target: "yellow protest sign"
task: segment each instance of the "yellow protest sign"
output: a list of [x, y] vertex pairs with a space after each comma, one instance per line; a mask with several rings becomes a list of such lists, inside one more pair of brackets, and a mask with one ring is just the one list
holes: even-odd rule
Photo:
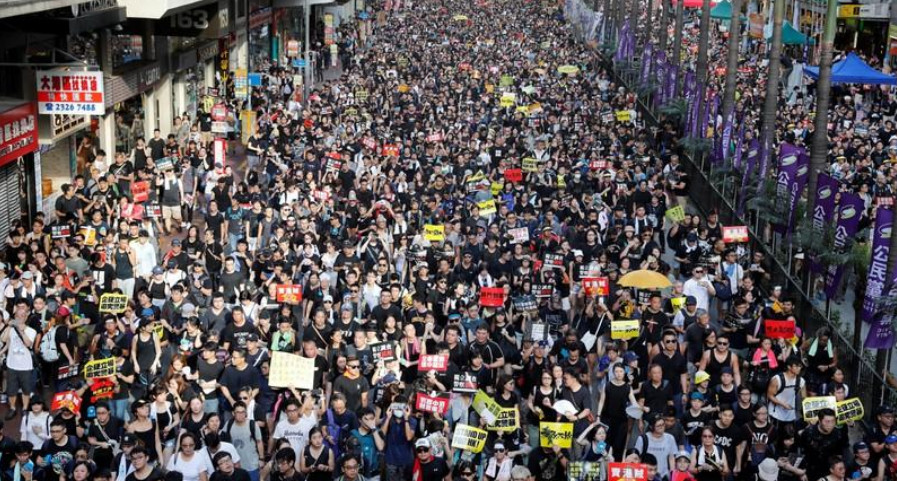
[[508, 92], [503, 93], [500, 99], [500, 107], [506, 108], [514, 106], [516, 99], [516, 94]]
[[487, 427], [487, 431], [492, 431], [505, 432], [519, 430], [519, 411], [517, 406], [510, 408], [502, 408], [493, 424]]
[[683, 206], [676, 206], [667, 210], [666, 215], [669, 219], [675, 222], [680, 222], [685, 219], [685, 212]]
[[436, 225], [426, 224], [424, 234], [426, 240], [434, 242], [442, 242], [445, 238], [445, 229], [444, 225]]
[[824, 409], [836, 409], [837, 399], [833, 396], [817, 396], [813, 397], [808, 397], [802, 400], [803, 417], [806, 422], [814, 422], [818, 420], [818, 412]]
[[574, 65], [564, 65], [559, 67], [558, 67], [557, 71], [560, 73], [570, 75], [574, 75], [580, 71], [579, 67]]
[[568, 448], [572, 447], [573, 435], [573, 423], [557, 423], [541, 422], [539, 426], [540, 442], [540, 447], [551, 447], [555, 444], [562, 448]]
[[356, 100], [361, 101], [359, 102], [364, 102], [368, 100], [370, 94], [369, 94], [368, 90], [364, 89], [360, 89], [355, 91], [354, 95]]
[[479, 182], [485, 179], [485, 175], [482, 171], [478, 171], [477, 173], [468, 177], [466, 181], [468, 183], [472, 183]]
[[479, 214], [482, 217], [487, 217], [497, 213], [497, 208], [496, 203], [494, 199], [491, 199], [480, 202], [477, 204], [480, 210]]
[[557, 188], [561, 189], [566, 188], [567, 184], [564, 176], [558, 173], [557, 178]]
[[101, 296], [99, 306], [99, 311], [102, 313], [112, 313], [116, 314], [123, 313], [127, 307], [129, 299], [127, 295], [107, 293]]
[[493, 196], [494, 196], [498, 195], [501, 191], [503, 187], [503, 184], [499, 182], [492, 182], [490, 186], [490, 190]]
[[287, 388], [292, 386], [298, 389], [305, 389], [309, 390], [313, 389], [315, 368], [314, 359], [309, 358], [280, 351], [273, 351], [271, 357], [269, 375], [269, 385], [273, 387], [280, 387]]
[[620, 110], [622, 111], [617, 111], [615, 112], [616, 120], [619, 122], [628, 122], [631, 120], [631, 116], [630, 111], [626, 110]]
[[527, 115], [529, 114], [529, 106], [522, 105], [518, 105], [515, 110], [517, 113], [521, 113]]
[[537, 113], [542, 111], [542, 107], [540, 103], [534, 103], [530, 105], [529, 104], [528, 109], [529, 113], [532, 114]]
[[400, 84], [397, 88], [398, 92], [401, 93], [406, 93], [410, 91], [410, 87], [406, 84]]
[[494, 92], [495, 86], [492, 84], [487, 83], [484, 87], [486, 92], [490, 94]]
[[465, 450], [474, 453], [480, 453], [483, 449], [488, 435], [487, 431], [463, 424], [459, 424], [455, 426], [451, 444], [452, 448]]
[[615, 340], [624, 340], [638, 337], [639, 329], [639, 320], [616, 320], [611, 322], [611, 338]]
[[83, 372], [83, 377], [86, 379], [91, 379], [109, 377], [114, 376], [116, 372], [115, 358], [111, 357], [109, 358], [96, 360], [88, 362], [84, 365]]
[[500, 77], [499, 86], [502, 87], [506, 87], [514, 85], [514, 77], [510, 75], [505, 74]]
[[474, 397], [471, 405], [476, 412], [490, 425], [495, 423], [503, 409], [494, 399], [489, 396], [482, 390], [478, 390]]
[[851, 398], [844, 401], [838, 402], [835, 409], [837, 424], [843, 424], [852, 421], [856, 421], [862, 419], [864, 416], [864, 409], [862, 401], [858, 398]]
[[680, 297], [671, 298], [670, 301], [673, 308], [675, 312], [678, 312], [684, 305], [686, 298], [685, 296], [678, 296]]
[[522, 171], [530, 173], [538, 172], [538, 159], [530, 157], [522, 158]]
[[469, 18], [465, 15], [460, 14], [453, 16], [453, 20], [458, 21], [467, 21], [468, 19]]

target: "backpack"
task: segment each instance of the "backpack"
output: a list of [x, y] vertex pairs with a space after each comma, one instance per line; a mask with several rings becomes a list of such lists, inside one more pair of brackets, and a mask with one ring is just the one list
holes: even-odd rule
[[59, 354], [55, 338], [56, 332], [59, 326], [54, 326], [43, 335], [39, 347], [41, 358], [48, 363], [56, 362], [59, 358]]
[[[257, 442], [256, 431], [258, 428], [254, 421], [248, 421], [249, 425], [250, 436], [253, 443]], [[225, 425], [223, 432], [230, 438], [230, 442], [232, 442], [233, 438], [231, 434], [232, 428], [234, 424], [234, 419], [230, 419]]]

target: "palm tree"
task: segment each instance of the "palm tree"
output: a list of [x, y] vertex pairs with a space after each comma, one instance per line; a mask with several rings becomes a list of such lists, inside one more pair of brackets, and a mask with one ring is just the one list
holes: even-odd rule
[[654, 37], [653, 33], [656, 33], [659, 40], [659, 51], [666, 52], [667, 44], [667, 34], [669, 19], [668, 11], [672, 6], [671, 2], [663, 0], [660, 0], [660, 7], [661, 11], [658, 32], [655, 31], [652, 24], [652, 38]]
[[[760, 160], [759, 172], [761, 180], [765, 177], [772, 150], [771, 145], [775, 134], [778, 97], [781, 72], [782, 38], [782, 30], [785, 7], [785, 0], [774, 0], [773, 13], [773, 22], [772, 43], [769, 52], [769, 65], [766, 88], [766, 94], [762, 118], [761, 134], [760, 138], [762, 154]], [[765, 143], [768, 148], [763, 148]]]
[[[700, 126], [705, 118], [707, 107], [706, 90], [707, 84], [710, 19], [710, 14], [711, 4], [710, 0], [703, 0], [700, 24], [700, 31], [698, 57], [696, 65], [696, 74], [698, 109], [698, 122]], [[706, 136], [706, 132], [698, 131], [698, 139], [702, 139]]]
[[[732, 14], [730, 20], [730, 25], [728, 42], [727, 65], [724, 89], [722, 103], [722, 117], [726, 122], [734, 110], [735, 106], [735, 99], [740, 37], [741, 25], [741, 0], [732, 0], [731, 6], [732, 10]], [[723, 147], [728, 150], [728, 145]]]
[[[674, 38], [672, 49], [672, 59], [670, 59], [672, 65], [679, 66], [681, 57], [682, 45], [682, 35], [684, 20], [684, 0], [678, 0], [676, 6], [676, 16]], [[676, 86], [674, 88], [673, 97], [678, 96], [678, 89], [679, 79], [677, 78], [683, 76], [684, 69], [679, 69], [680, 75], [677, 76]]]
[[836, 31], [838, 0], [828, 0], [825, 25], [820, 49], [819, 72], [816, 89], [817, 93], [814, 126], [814, 135], [812, 139], [808, 185], [808, 207], [807, 212], [811, 215], [815, 208], [816, 194], [819, 172], [823, 170], [827, 162], [829, 144], [827, 134], [828, 115], [831, 93], [831, 80], [833, 53], [833, 44]]

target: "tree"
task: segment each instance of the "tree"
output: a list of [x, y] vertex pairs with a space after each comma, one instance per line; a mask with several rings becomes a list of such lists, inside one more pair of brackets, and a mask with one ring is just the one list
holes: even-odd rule
[[[697, 93], [698, 123], [702, 125], [703, 120], [707, 114], [708, 104], [707, 106], [706, 92], [708, 68], [708, 57], [710, 30], [710, 14], [711, 4], [710, 0], [703, 0], [700, 26], [699, 47], [696, 68]], [[702, 132], [699, 128], [697, 138], [702, 139], [706, 136], [706, 132]], [[710, 124], [715, 127], [714, 123]], [[680, 4], [684, 1], [680, 0]]]
[[[684, 0], [678, 0], [676, 6], [675, 28], [674, 35], [674, 41], [672, 49], [672, 59], [669, 59], [672, 65], [679, 66], [681, 57], [683, 29], [684, 21]], [[674, 97], [678, 95], [678, 88], [675, 88]], [[683, 72], [681, 68], [679, 72]], [[678, 77], [677, 79], [677, 86], [678, 84]]]
[[[739, 51], [741, 24], [741, 0], [732, 0], [731, 6], [732, 12], [729, 31], [726, 74], [724, 88], [722, 103], [722, 117], [726, 122], [734, 110], [735, 106], [735, 99], [738, 62], [739, 58]], [[725, 150], [730, 146], [723, 146]]]
[[809, 207], [808, 212], [814, 212], [819, 173], [824, 170], [827, 163], [829, 145], [827, 124], [831, 93], [832, 64], [834, 48], [833, 44], [836, 31], [838, 0], [828, 0], [826, 19], [821, 46], [819, 65], [819, 75], [816, 88], [817, 93], [814, 126], [814, 134], [811, 142], [808, 187], [808, 199]]
[[672, 6], [670, 0], [660, 0], [659, 4], [660, 14], [660, 19], [658, 29], [660, 31], [656, 31], [653, 23], [649, 24], [652, 32], [651, 36], [652, 40], [656, 36], [659, 42], [659, 51], [666, 52], [667, 44], [667, 35], [670, 18], [669, 19], [668, 11]]
[[766, 94], [763, 112], [760, 140], [761, 144], [761, 154], [759, 171], [760, 181], [765, 177], [769, 160], [773, 153], [771, 145], [775, 134], [777, 109], [781, 74], [782, 32], [785, 5], [784, 0], [774, 2], [773, 11], [773, 23], [772, 42], [769, 48], [769, 63], [766, 88]]

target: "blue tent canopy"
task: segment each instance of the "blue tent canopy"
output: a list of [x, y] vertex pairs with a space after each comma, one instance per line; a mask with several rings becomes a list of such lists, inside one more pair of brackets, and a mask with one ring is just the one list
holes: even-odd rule
[[[832, 67], [832, 84], [854, 84], [897, 85], [897, 77], [892, 76], [881, 72], [871, 67], [861, 60], [855, 53], [851, 52], [846, 58], [833, 64]], [[804, 67], [804, 74], [813, 79], [818, 79], [819, 73], [819, 67]]]

